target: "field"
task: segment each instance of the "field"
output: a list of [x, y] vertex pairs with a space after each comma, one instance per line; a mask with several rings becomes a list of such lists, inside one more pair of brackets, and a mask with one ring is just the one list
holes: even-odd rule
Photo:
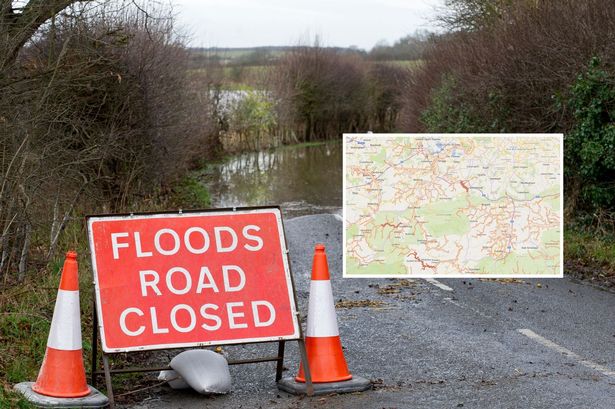
[[[210, 48], [206, 49], [196, 48], [190, 49], [192, 63], [189, 72], [192, 78], [197, 81], [207, 82], [210, 77], [221, 79], [223, 90], [246, 90], [267, 88], [267, 73], [276, 66], [280, 59], [297, 48], [293, 47], [255, 47], [253, 48]], [[422, 60], [367, 60], [372, 64], [379, 64], [412, 70], [424, 65]], [[333, 48], [342, 53], [355, 53], [365, 56], [365, 52], [359, 52], [353, 49]]]

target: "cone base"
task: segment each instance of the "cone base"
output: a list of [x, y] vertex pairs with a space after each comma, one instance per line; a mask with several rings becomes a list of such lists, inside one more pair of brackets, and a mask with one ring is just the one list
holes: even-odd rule
[[[371, 382], [364, 378], [355, 375], [353, 379], [339, 382], [317, 383], [313, 383], [314, 395], [324, 395], [334, 393], [348, 393], [365, 391], [371, 388]], [[297, 382], [293, 377], [286, 377], [278, 382], [278, 388], [283, 391], [296, 395], [303, 395], [307, 394], [307, 383]]]
[[43, 395], [60, 398], [76, 398], [86, 396], [90, 394], [90, 389], [87, 384], [85, 376], [85, 372], [81, 350], [68, 351], [47, 347], [46, 353], [36, 382], [32, 386], [32, 390], [37, 393]]
[[87, 389], [74, 393], [66, 393], [58, 392], [52, 389], [48, 389], [42, 388], [35, 384], [31, 387], [33, 391], [41, 395], [44, 395], [49, 397], [64, 398], [78, 398], [86, 396], [91, 393], [89, 386]]
[[[351, 374], [343, 377], [333, 378], [330, 377], [326, 379], [328, 380], [314, 380], [311, 382], [315, 384], [318, 383], [325, 383], [338, 382], [350, 380], [354, 377]], [[296, 380], [294, 381], [301, 383], [305, 383], [306, 381], [304, 377], [304, 376], [297, 375], [294, 379]]]
[[[352, 376], [348, 369], [343, 352], [340, 338], [339, 336], [321, 337], [311, 337], [307, 336], [305, 341], [307, 356], [313, 383], [323, 383], [345, 381], [352, 379]], [[297, 375], [295, 379], [298, 382], [305, 382], [305, 376], [303, 370], [303, 365], [301, 364]]]
[[90, 392], [86, 397], [70, 398], [61, 398], [42, 395], [33, 390], [34, 382], [23, 382], [14, 386], [14, 389], [23, 395], [25, 399], [37, 407], [52, 408], [68, 408], [72, 407], [79, 408], [104, 408], [110, 403], [107, 397], [95, 388], [89, 386]]

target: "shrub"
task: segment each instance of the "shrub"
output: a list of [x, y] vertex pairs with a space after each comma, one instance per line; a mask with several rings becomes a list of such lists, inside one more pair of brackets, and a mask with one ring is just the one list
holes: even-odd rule
[[369, 125], [369, 130], [376, 132], [391, 132], [395, 130], [397, 121], [402, 105], [403, 85], [407, 78], [410, 71], [408, 67], [386, 63], [372, 63], [368, 71], [367, 78], [369, 86], [369, 114], [370, 118]]
[[242, 96], [236, 100], [231, 109], [229, 115], [229, 132], [234, 134], [239, 140], [224, 147], [229, 150], [238, 149], [248, 149], [257, 150], [264, 146], [266, 147], [273, 143], [272, 136], [275, 132], [275, 128], [277, 124], [277, 120], [273, 102], [268, 92], [250, 90], [244, 91]]
[[274, 70], [271, 82], [275, 97], [278, 101], [277, 108], [281, 126], [290, 130], [297, 135], [300, 141], [310, 141], [335, 137], [344, 132], [354, 132], [368, 129], [369, 114], [368, 85], [366, 80], [367, 66], [360, 56], [352, 54], [345, 54], [340, 51], [316, 47], [300, 47], [282, 57], [279, 63]]
[[594, 213], [598, 209], [615, 210], [615, 154], [615, 75], [606, 71], [598, 58], [593, 58], [587, 70], [579, 75], [571, 87], [567, 104], [574, 118], [574, 125], [566, 136], [565, 153], [565, 170], [568, 180], [566, 184], [569, 212], [581, 211]]
[[[470, 24], [472, 29], [457, 25], [458, 31], [446, 33], [432, 40], [423, 57], [424, 64], [412, 72], [412, 76], [404, 88], [404, 104], [399, 123], [399, 129], [418, 131], [427, 129], [421, 117], [431, 104], [434, 90], [441, 86], [444, 78], [453, 77], [462, 93], [455, 95], [454, 102], [473, 107], [484, 126], [491, 129], [494, 122], [499, 122], [497, 128], [512, 132], [565, 132], [571, 129], [574, 119], [569, 111], [560, 111], [555, 103], [555, 96], [564, 94], [592, 56], [599, 56], [607, 65], [615, 61], [615, 50], [612, 46], [612, 34], [615, 30], [615, 9], [605, 0], [569, 1], [545, 0], [540, 2], [528, 1], [500, 1], [497, 12], [489, 11], [488, 24]], [[505, 118], [499, 118], [500, 110], [485, 109], [493, 95], [497, 96], [497, 106], [505, 106]], [[456, 0], [456, 3], [489, 3], [481, 0]], [[482, 21], [473, 17], [471, 21]], [[472, 14], [478, 9], [471, 8]]]
[[[204, 131], [208, 118], [199, 104], [192, 104], [193, 97], [185, 73], [188, 58], [185, 48], [174, 32], [171, 17], [163, 10], [149, 10], [147, 15], [128, 1], [124, 6], [75, 6], [71, 13], [63, 14], [43, 28], [10, 68], [0, 73], [0, 241], [0, 269], [6, 284], [16, 277], [22, 280], [28, 267], [43, 265], [51, 259], [61, 234], [78, 209], [87, 208], [94, 212], [136, 209], [143, 198], [170, 187], [186, 170], [194, 153], [203, 154], [207, 141]], [[35, 258], [28, 258], [31, 249], [36, 251]]]
[[361, 54], [313, 46], [315, 47], [299, 47], [281, 58], [278, 65], [274, 68], [270, 82], [275, 100], [279, 127], [277, 133], [296, 135], [295, 141], [305, 142], [338, 137], [343, 133], [372, 131], [381, 132], [390, 132], [395, 129], [401, 106], [402, 85], [406, 81], [409, 69], [401, 65], [369, 61]]

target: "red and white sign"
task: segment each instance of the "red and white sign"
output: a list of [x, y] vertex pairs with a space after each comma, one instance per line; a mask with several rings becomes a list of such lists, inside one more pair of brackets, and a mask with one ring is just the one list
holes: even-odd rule
[[107, 353], [194, 346], [268, 341], [299, 338], [299, 328], [280, 211], [277, 207], [187, 213], [116, 216], [93, 216], [88, 218], [88, 230], [95, 284], [97, 308], [103, 350]]

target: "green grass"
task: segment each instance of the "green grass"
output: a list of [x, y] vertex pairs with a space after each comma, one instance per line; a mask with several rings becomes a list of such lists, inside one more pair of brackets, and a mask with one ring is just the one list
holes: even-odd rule
[[224, 67], [223, 71], [225, 78], [231, 77], [233, 73], [233, 70], [238, 70], [242, 71], [243, 75], [249, 75], [262, 74], [266, 72], [272, 66], [264, 65], [247, 66], [233, 65], [228, 65]]
[[243, 83], [229, 82], [230, 83], [225, 83], [222, 88], [225, 91], [254, 91], [257, 89], [252, 85], [251, 85]]
[[266, 65], [255, 65], [251, 66], [235, 65], [230, 64], [221, 67], [209, 68], [196, 68], [188, 70], [188, 75], [195, 81], [199, 81], [203, 78], [207, 78], [209, 74], [221, 77], [221, 84], [223, 89], [232, 91], [237, 90], [253, 90], [262, 87], [263, 80], [266, 76], [266, 73], [274, 66]]
[[[11, 389], [14, 384], [25, 381], [35, 381], [46, 350], [47, 339], [59, 284], [61, 267], [63, 260], [61, 255], [53, 261], [45, 272], [31, 272], [22, 283], [15, 283], [1, 292], [0, 297], [0, 332], [0, 365], [3, 369], [0, 373], [0, 407], [7, 407], [27, 408], [32, 407]], [[80, 268], [80, 276], [82, 323], [82, 331], [84, 335], [84, 357], [87, 358], [91, 352], [89, 337], [92, 328], [91, 275], [88, 268]], [[80, 252], [79, 261], [87, 266], [85, 259], [86, 252]], [[85, 359], [86, 370], [90, 369], [88, 360]]]
[[329, 141], [323, 140], [324, 141], [320, 141], [304, 142], [295, 144], [283, 145], [280, 146], [275, 148], [272, 148], [272, 150], [279, 149], [291, 149], [307, 147], [318, 146], [324, 145], [333, 141]]
[[9, 388], [2, 387], [0, 390], [0, 408], [8, 408], [29, 409], [36, 407], [30, 403], [18, 393], [9, 389]]
[[574, 228], [566, 228], [564, 234], [564, 256], [566, 260], [588, 267], [594, 268], [599, 272], [610, 274], [615, 273], [615, 235], [597, 235], [593, 232], [584, 231]]
[[[13, 391], [13, 386], [20, 382], [36, 380], [45, 352], [65, 254], [60, 254], [44, 269], [40, 271], [31, 271], [22, 283], [12, 283], [0, 292], [0, 360], [0, 408], [34, 408], [18, 393]], [[83, 356], [86, 373], [91, 371], [93, 308], [92, 298], [93, 294], [92, 273], [88, 256], [86, 235], [83, 222], [70, 224], [57, 248], [78, 250], [82, 344]], [[114, 391], [119, 394], [131, 389], [136, 389], [146, 383], [146, 375], [139, 373], [131, 373], [113, 377]], [[193, 186], [194, 182], [186, 182], [186, 189], [199, 200], [208, 200], [208, 194]], [[121, 367], [134, 366], [127, 363], [127, 357], [118, 354], [110, 359]], [[103, 381], [99, 378], [99, 388]]]
[[209, 192], [204, 184], [195, 176], [189, 175], [191, 176], [185, 176], [176, 187], [174, 196], [171, 201], [178, 207], [185, 208], [205, 208], [211, 206], [211, 198]]
[[[58, 254], [45, 268], [35, 271], [29, 271], [24, 281], [6, 283], [0, 294], [0, 408], [33, 408], [30, 404], [12, 389], [16, 383], [36, 380], [45, 352], [64, 260], [64, 250], [75, 249], [78, 253], [82, 342], [85, 371], [89, 373], [91, 369], [93, 310], [92, 298], [93, 294], [92, 274], [87, 248], [87, 238], [83, 220], [79, 219], [67, 226], [58, 245]], [[126, 374], [130, 381], [123, 384], [124, 378], [114, 376], [113, 381], [117, 394], [142, 383], [143, 374]], [[183, 185], [197, 200], [208, 201], [208, 193], [194, 186], [194, 181], [188, 181]], [[116, 356], [111, 359], [121, 366], [126, 366], [124, 357]], [[83, 215], [88, 212], [77, 211]], [[99, 386], [102, 381], [99, 377]]]
[[[64, 259], [64, 252], [72, 249], [78, 252], [83, 356], [86, 373], [90, 372], [92, 347], [91, 338], [93, 323], [92, 315], [93, 309], [92, 299], [93, 291], [92, 276], [85, 225], [83, 218], [77, 218], [67, 225], [57, 246], [58, 254], [45, 267], [28, 272], [23, 282], [18, 282], [11, 277], [3, 283], [0, 292], [0, 408], [29, 408], [33, 407], [17, 393], [13, 391], [13, 386], [17, 383], [25, 381], [35, 381], [44, 357]], [[185, 176], [175, 187], [168, 198], [154, 193], [154, 198], [135, 204], [134, 211], [167, 209], [172, 207], [193, 208], [209, 207], [211, 202], [208, 190], [195, 176]], [[128, 374], [122, 377], [114, 377], [113, 382], [118, 394], [143, 383], [147, 376], [142, 374]], [[38, 260], [42, 259], [48, 245], [42, 232], [37, 232], [32, 248], [36, 250]], [[119, 354], [111, 359], [121, 366], [127, 366], [127, 359]], [[84, 209], [79, 209], [74, 213], [83, 215], [89, 213]]]

